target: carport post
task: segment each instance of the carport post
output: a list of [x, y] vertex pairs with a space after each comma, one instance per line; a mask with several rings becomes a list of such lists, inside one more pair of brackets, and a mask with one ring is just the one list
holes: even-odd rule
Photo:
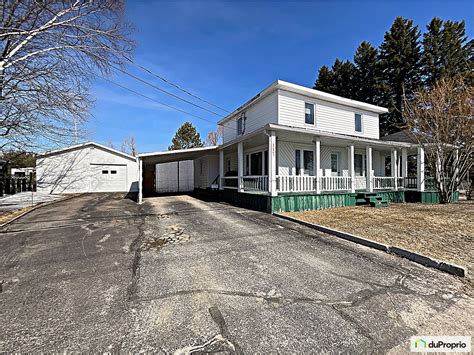
[[224, 188], [223, 184], [224, 182], [224, 151], [223, 149], [219, 151], [219, 190], [223, 190]]
[[143, 161], [141, 158], [137, 157], [138, 163], [139, 172], [138, 191], [138, 203], [141, 204], [142, 204], [143, 192], [143, 187], [142, 189], [143, 181]]
[[238, 192], [243, 192], [243, 183], [244, 159], [243, 142], [239, 142], [238, 145], [238, 149], [237, 153], [238, 157], [238, 180], [237, 184], [238, 188]]

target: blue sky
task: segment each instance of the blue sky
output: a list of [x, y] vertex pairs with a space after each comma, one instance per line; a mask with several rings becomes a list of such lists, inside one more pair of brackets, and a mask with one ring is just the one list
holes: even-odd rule
[[[361, 41], [367, 40], [377, 47], [396, 16], [400, 15], [414, 20], [422, 30], [435, 15], [443, 19], [465, 20], [468, 36], [473, 37], [474, 1], [441, 0], [425, 1], [406, 0], [348, 1], [337, 0], [329, 1], [178, 1], [127, 0], [126, 16], [135, 27], [133, 37], [137, 44], [134, 60], [195, 94], [231, 111], [253, 96], [276, 79], [280, 79], [311, 87], [320, 66], [332, 64], [335, 58], [350, 59]], [[193, 123], [204, 138], [216, 125], [170, 109], [98, 79], [91, 90], [96, 102], [86, 128], [90, 139], [102, 143], [110, 141], [119, 147], [121, 141], [131, 135], [135, 137], [140, 152], [166, 150], [177, 128], [188, 119]], [[219, 117], [198, 109], [117, 73], [112, 79], [157, 100], [190, 112], [216, 123]], [[129, 71], [181, 96], [187, 96], [136, 68], [128, 67]]]

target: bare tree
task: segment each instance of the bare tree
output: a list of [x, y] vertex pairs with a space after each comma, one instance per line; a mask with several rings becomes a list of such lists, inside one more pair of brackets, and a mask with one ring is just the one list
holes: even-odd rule
[[92, 102], [88, 92], [90, 81], [95, 73], [106, 74], [110, 71], [110, 64], [123, 65], [124, 57], [132, 51], [133, 43], [128, 39], [129, 27], [123, 19], [123, 0], [0, 0], [0, 148], [33, 150], [74, 142], [81, 130], [81, 126], [88, 116], [88, 111]]
[[220, 141], [223, 136], [223, 127], [221, 126], [219, 126], [216, 131], [210, 131], [208, 134], [206, 141], [207, 145], [212, 146], [218, 145]]
[[133, 156], [137, 156], [138, 152], [135, 139], [133, 135], [130, 136], [130, 137], [122, 141], [121, 146], [121, 151], [128, 154]]
[[435, 173], [435, 180], [441, 203], [448, 203], [459, 186], [459, 181], [466, 176], [473, 163], [474, 149], [473, 141], [474, 133], [474, 121], [473, 108], [474, 92], [473, 87], [465, 84], [463, 79], [442, 79], [430, 89], [426, 89], [416, 92], [413, 101], [405, 101], [404, 115], [408, 126], [414, 134], [420, 145], [424, 147], [425, 153], [430, 170]]

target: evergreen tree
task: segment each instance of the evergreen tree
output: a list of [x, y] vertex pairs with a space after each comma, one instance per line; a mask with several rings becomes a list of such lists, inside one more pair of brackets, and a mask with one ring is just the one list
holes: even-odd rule
[[464, 21], [457, 22], [448, 20], [443, 23], [441, 19], [434, 17], [427, 27], [427, 31], [423, 37], [423, 72], [426, 85], [432, 86], [441, 79], [446, 78], [452, 78], [458, 75], [465, 76], [469, 73], [471, 64], [469, 58], [469, 43], [467, 43], [467, 38], [465, 34], [465, 25]]
[[356, 69], [353, 63], [347, 60], [343, 61], [336, 59], [332, 67], [333, 79], [333, 85], [334, 85], [332, 93], [346, 98], [355, 99], [355, 86], [351, 84], [355, 82], [356, 74]]
[[349, 98], [354, 98], [355, 95], [354, 86], [350, 84], [355, 80], [356, 70], [354, 64], [349, 61], [341, 61], [337, 57], [331, 69], [326, 66], [320, 68], [317, 80], [316, 80], [314, 88], [325, 92]]
[[381, 87], [380, 82], [379, 84], [380, 77], [378, 61], [378, 50], [369, 43], [364, 40], [358, 47], [354, 56], [354, 61], [356, 70], [355, 81], [350, 84], [356, 87], [354, 89], [355, 99], [372, 104], [377, 104], [379, 100]]
[[331, 70], [325, 65], [319, 69], [318, 75], [313, 88], [319, 90], [330, 93], [333, 93], [334, 89], [333, 80], [333, 74]]
[[442, 28], [443, 21], [435, 16], [427, 26], [427, 31], [423, 36], [423, 57], [422, 55], [423, 73], [425, 83], [430, 86], [442, 76], [442, 60], [443, 62], [442, 53], [443, 53]]
[[204, 145], [201, 140], [200, 135], [197, 131], [195, 127], [189, 122], [185, 122], [177, 131], [175, 135], [172, 140], [172, 145], [167, 150], [174, 150], [194, 148], [203, 147]]
[[384, 90], [382, 99], [382, 103], [389, 108], [390, 112], [381, 117], [380, 126], [382, 134], [392, 133], [401, 129], [404, 125], [404, 121], [402, 116], [404, 95], [409, 99], [412, 97], [413, 93], [421, 84], [421, 64], [420, 33], [418, 26], [414, 26], [413, 21], [397, 16], [389, 31], [385, 33], [384, 40], [380, 47], [380, 53], [379, 57], [381, 68], [381, 73]]

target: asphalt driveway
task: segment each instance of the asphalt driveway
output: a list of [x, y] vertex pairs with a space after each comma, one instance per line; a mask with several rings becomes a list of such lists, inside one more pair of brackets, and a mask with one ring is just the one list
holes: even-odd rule
[[207, 352], [220, 351], [248, 353], [404, 351], [410, 335], [472, 335], [474, 307], [465, 283], [455, 277], [417, 265], [405, 260], [343, 241], [269, 215], [213, 202], [206, 202], [186, 196], [150, 198], [141, 207], [119, 195], [98, 195], [82, 196], [44, 207], [25, 216], [0, 232], [0, 279], [3, 283], [0, 299], [0, 351], [93, 351]]

